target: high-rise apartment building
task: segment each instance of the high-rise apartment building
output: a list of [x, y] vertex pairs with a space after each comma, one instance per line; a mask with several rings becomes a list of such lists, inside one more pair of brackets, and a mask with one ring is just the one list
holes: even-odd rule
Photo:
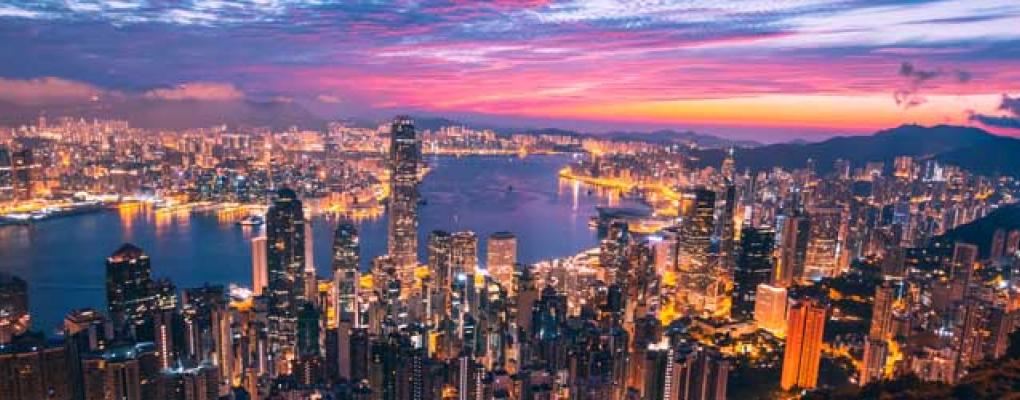
[[830, 207], [828, 208], [814, 208], [809, 211], [810, 217], [810, 235], [808, 240], [804, 266], [804, 278], [811, 280], [817, 280], [822, 278], [839, 276], [842, 272], [840, 263], [841, 247], [841, 241], [844, 229], [843, 212], [842, 208]]
[[487, 248], [486, 266], [490, 275], [505, 288], [510, 288], [513, 276], [513, 268], [517, 261], [517, 238], [513, 233], [507, 232], [495, 232], [488, 237]]
[[475, 274], [478, 267], [478, 239], [476, 234], [471, 231], [460, 231], [452, 234], [451, 239], [451, 263], [452, 267], [458, 270], [471, 275]]
[[782, 368], [780, 385], [782, 389], [789, 390], [795, 387], [803, 389], [813, 389], [817, 385], [822, 349], [822, 341], [826, 317], [826, 308], [814, 300], [806, 299], [799, 301], [789, 309], [786, 332], [786, 342]]
[[252, 275], [252, 286], [253, 294], [257, 296], [262, 294], [268, 284], [267, 249], [267, 240], [265, 236], [259, 236], [251, 239]]
[[755, 293], [754, 314], [754, 319], [758, 327], [768, 331], [774, 335], [781, 337], [785, 335], [786, 331], [787, 320], [786, 316], [787, 310], [787, 291], [784, 287], [779, 287], [766, 284], [759, 284]]

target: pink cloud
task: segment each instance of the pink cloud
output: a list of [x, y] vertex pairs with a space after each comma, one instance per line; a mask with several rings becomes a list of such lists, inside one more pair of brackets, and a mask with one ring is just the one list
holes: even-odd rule
[[24, 80], [0, 78], [0, 101], [4, 101], [22, 105], [39, 105], [73, 103], [96, 100], [110, 93], [103, 89], [86, 83], [52, 77], [39, 78]]
[[193, 82], [178, 85], [177, 87], [162, 89], [154, 89], [144, 93], [143, 97], [150, 99], [173, 100], [226, 101], [244, 99], [245, 93], [232, 84], [228, 84], [211, 82]]

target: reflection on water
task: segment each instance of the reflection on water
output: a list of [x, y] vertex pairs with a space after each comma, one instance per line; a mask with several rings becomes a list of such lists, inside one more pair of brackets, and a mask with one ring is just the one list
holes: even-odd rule
[[[206, 282], [251, 284], [250, 238], [262, 234], [265, 226], [242, 226], [234, 223], [252, 211], [241, 207], [197, 212], [186, 208], [157, 209], [142, 203], [124, 205], [115, 210], [44, 221], [33, 226], [0, 228], [0, 270], [22, 276], [30, 284], [30, 305], [37, 328], [49, 329], [57, 325], [69, 309], [87, 306], [105, 309], [105, 258], [122, 243], [130, 241], [140, 246], [151, 256], [154, 276], [171, 278], [179, 288], [198, 286]], [[495, 231], [510, 231], [519, 237], [519, 257], [523, 263], [570, 255], [595, 245], [594, 232], [588, 228], [588, 219], [595, 214], [594, 205], [618, 204], [622, 201], [618, 193], [559, 178], [557, 173], [570, 159], [564, 156], [535, 156], [524, 158], [495, 156], [491, 157], [428, 158], [431, 170], [421, 185], [421, 194], [426, 203], [420, 207], [419, 243], [426, 243], [428, 233], [434, 229], [475, 231], [481, 240], [479, 258], [485, 263], [485, 238]], [[380, 208], [375, 214], [356, 215], [362, 239], [362, 265], [367, 268], [370, 259], [386, 251], [386, 217]], [[323, 212], [312, 219], [315, 266], [321, 274], [329, 277], [332, 237], [339, 214]], [[418, 255], [424, 261], [426, 249], [422, 244]]]

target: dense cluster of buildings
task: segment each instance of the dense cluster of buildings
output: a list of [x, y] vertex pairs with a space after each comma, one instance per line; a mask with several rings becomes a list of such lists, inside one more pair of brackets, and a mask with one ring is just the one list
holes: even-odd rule
[[[106, 259], [107, 310], [81, 309], [66, 315], [60, 344], [30, 333], [25, 283], [14, 277], [0, 278], [0, 398], [112, 399], [317, 398], [372, 399], [724, 399], [735, 390], [805, 391], [834, 383], [824, 371], [841, 368], [858, 385], [912, 373], [926, 381], [955, 382], [977, 363], [1002, 356], [1020, 320], [1020, 230], [998, 230], [988, 244], [940, 241], [941, 235], [1011, 200], [1016, 188], [1011, 179], [976, 176], [950, 167], [899, 157], [890, 172], [878, 163], [855, 167], [842, 159], [824, 173], [811, 163], [795, 171], [738, 172], [731, 152], [719, 168], [689, 169], [681, 152], [634, 145], [601, 145], [574, 171], [616, 185], [622, 180], [639, 181], [673, 207], [669, 225], [651, 234], [632, 231], [625, 220], [602, 221], [598, 248], [571, 257], [526, 265], [517, 261], [517, 237], [502, 231], [481, 240], [474, 232], [430, 232], [425, 243], [418, 243], [418, 187], [426, 143], [409, 118], [399, 117], [390, 125], [384, 162], [388, 213], [388, 251], [363, 271], [357, 225], [344, 219], [335, 227], [331, 277], [317, 276], [311, 260], [310, 219], [302, 202], [315, 191], [284, 179], [269, 194], [265, 236], [252, 240], [252, 288], [209, 286], [179, 290], [169, 280], [153, 279], [151, 261], [142, 249], [126, 244]], [[756, 388], [750, 375], [774, 373], [774, 382]], [[315, 146], [314, 138], [296, 138], [302, 146]], [[261, 154], [264, 144], [240, 145]], [[419, 247], [426, 248], [426, 260], [418, 260]]]

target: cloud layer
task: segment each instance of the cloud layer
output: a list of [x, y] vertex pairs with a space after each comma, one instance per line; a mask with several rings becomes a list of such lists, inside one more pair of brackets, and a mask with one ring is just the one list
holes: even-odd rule
[[[901, 122], [969, 121], [963, 109], [994, 116], [994, 97], [1020, 89], [1020, 2], [1001, 0], [974, 2], [923, 0], [904, 3], [888, 0], [810, 0], [630, 1], [622, 0], [364, 1], [293, 0], [253, 1], [186, 0], [181, 2], [45, 0], [8, 2], [0, 7], [0, 59], [19, 61], [0, 63], [0, 76], [27, 82], [47, 76], [164, 99], [225, 100], [247, 96], [274, 98], [281, 96], [349, 113], [396, 109], [501, 116], [552, 117], [685, 123], [688, 115], [711, 114], [721, 124], [758, 118], [796, 121], [800, 112], [808, 123], [819, 123], [801, 106], [786, 105], [780, 98], [810, 98], [835, 107], [821, 113], [858, 109], [877, 95], [884, 98], [884, 112], [899, 113]], [[774, 107], [773, 113], [752, 114], [742, 104], [749, 97]], [[867, 114], [834, 122], [838, 128], [862, 128], [870, 123]], [[703, 108], [720, 100], [719, 110]]]
[[244, 98], [245, 94], [234, 85], [230, 84], [207, 82], [196, 82], [183, 84], [171, 88], [167, 88], [155, 89], [145, 92], [143, 96], [148, 99], [167, 100], [179, 101], [186, 100], [209, 101], [222, 101], [239, 100]]

